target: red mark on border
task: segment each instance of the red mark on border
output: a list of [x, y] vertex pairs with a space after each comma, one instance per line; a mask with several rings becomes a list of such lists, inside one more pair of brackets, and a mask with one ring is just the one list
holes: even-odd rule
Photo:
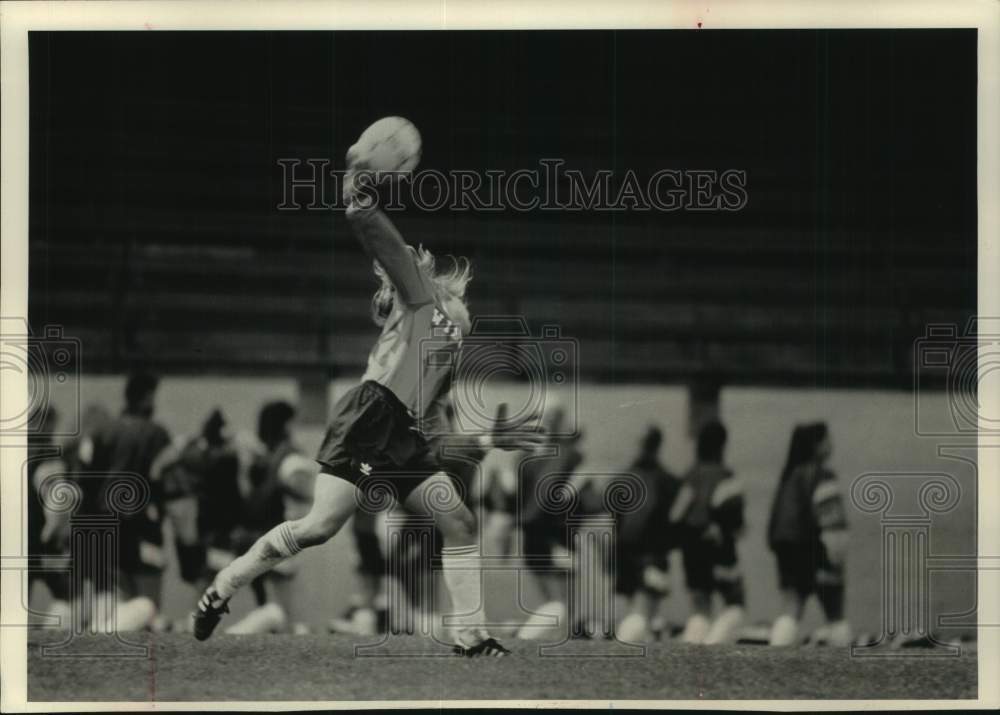
[[155, 634], [151, 633], [148, 640], [149, 646], [149, 659], [150, 663], [149, 678], [149, 700], [152, 702], [156, 700], [157, 682], [157, 665], [155, 647]]

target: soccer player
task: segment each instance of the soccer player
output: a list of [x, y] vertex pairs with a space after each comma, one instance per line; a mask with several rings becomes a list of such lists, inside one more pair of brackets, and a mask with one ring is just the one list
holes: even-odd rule
[[[292, 425], [297, 412], [291, 404], [281, 400], [265, 403], [258, 415], [258, 437], [264, 451], [256, 455], [249, 469], [248, 483], [238, 524], [232, 537], [237, 553], [249, 547], [262, 536], [281, 523], [301, 518], [307, 514], [310, 508], [316, 471], [316, 462], [308, 459], [294, 443]], [[254, 580], [252, 586], [258, 607], [240, 621], [227, 629], [227, 633], [239, 634], [285, 630], [289, 619], [295, 612], [295, 561], [289, 560]], [[300, 632], [306, 628], [298, 623], [295, 627]]]
[[[117, 593], [104, 595], [118, 600], [117, 615], [117, 629], [122, 630], [137, 629], [153, 625], [161, 594], [162, 572], [164, 564], [161, 516], [163, 507], [159, 488], [153, 488], [154, 465], [171, 443], [168, 432], [153, 419], [158, 378], [150, 374], [140, 372], [129, 376], [125, 391], [125, 409], [121, 415], [109, 421], [93, 433], [88, 447], [90, 462], [85, 466], [91, 471], [112, 475], [127, 473], [136, 475], [150, 483], [151, 501], [142, 512], [122, 518], [118, 529], [119, 561], [116, 579]], [[91, 513], [101, 513], [106, 510], [107, 501], [106, 486], [83, 492], [97, 502], [90, 505]]]
[[[69, 546], [69, 515], [61, 511], [48, 509], [43, 501], [46, 478], [57, 478], [67, 472], [67, 460], [61, 457], [61, 451], [52, 436], [58, 420], [58, 413], [54, 407], [45, 406], [32, 416], [27, 447], [27, 477], [26, 492], [28, 500], [27, 511], [28, 557], [59, 556], [67, 554]], [[52, 600], [47, 612], [60, 618], [60, 626], [67, 629], [71, 626], [70, 587], [68, 575], [64, 573], [38, 570], [32, 564], [29, 568], [29, 598], [33, 583], [40, 581], [47, 586]]]
[[850, 644], [851, 635], [848, 623], [844, 618], [844, 555], [847, 537], [846, 514], [836, 477], [825, 465], [832, 451], [828, 428], [824, 422], [797, 426], [793, 432], [786, 463], [773, 501], [768, 528], [768, 542], [777, 559], [782, 600], [782, 612], [771, 627], [770, 645], [792, 645], [798, 640], [798, 625], [806, 599], [813, 594], [817, 596], [827, 621], [827, 640], [830, 645], [846, 646]]
[[350, 598], [349, 606], [341, 615], [330, 620], [327, 628], [332, 632], [367, 636], [386, 632], [388, 625], [384, 576], [387, 570], [387, 562], [382, 542], [379, 538], [378, 531], [382, 523], [377, 512], [359, 509], [355, 514], [351, 524], [351, 530], [355, 545], [354, 564], [356, 587]]
[[237, 484], [239, 459], [225, 432], [225, 420], [220, 410], [214, 409], [207, 418], [199, 433], [170, 448], [171, 453], [162, 455], [154, 467], [154, 478], [161, 483], [165, 510], [172, 523], [181, 577], [186, 583], [196, 583], [206, 577], [208, 548], [227, 548], [230, 534], [241, 511], [241, 500]]
[[[579, 445], [581, 434], [577, 434], [551, 438], [550, 443], [556, 448], [551, 456], [531, 458], [531, 454], [526, 452], [512, 467], [520, 473], [515, 479], [517, 486], [515, 491], [520, 501], [519, 513], [525, 571], [533, 576], [544, 601], [522, 625], [517, 634], [518, 638], [529, 640], [546, 638], [549, 628], [542, 627], [554, 618], [560, 626], [568, 621], [568, 613], [565, 575], [555, 568], [555, 556], [569, 555], [568, 533], [565, 514], [544, 503], [546, 496], [555, 494], [558, 489], [582, 491], [580, 485], [573, 481], [574, 472], [584, 460]], [[546, 431], [552, 435], [565, 435], [566, 410], [558, 404], [547, 408], [544, 415]], [[539, 494], [540, 485], [545, 494]]]
[[[242, 512], [242, 498], [238, 485], [240, 458], [220, 409], [213, 409], [197, 433], [177, 440], [160, 455], [153, 467], [152, 479], [159, 484], [166, 518], [171, 522], [174, 543], [181, 579], [201, 590], [210, 582], [216, 571], [233, 558], [231, 536]], [[190, 617], [171, 623], [172, 630], [190, 632]]]
[[361, 196], [365, 157], [349, 151], [344, 193], [349, 203], [346, 216], [366, 252], [375, 260], [375, 272], [381, 283], [373, 299], [373, 319], [383, 329], [373, 349], [362, 381], [339, 400], [316, 459], [322, 468], [316, 480], [313, 505], [307, 515], [275, 526], [245, 553], [220, 572], [200, 600], [195, 617], [195, 637], [205, 639], [211, 635], [235, 591], [305, 548], [324, 543], [335, 535], [355, 511], [367, 488], [391, 484], [404, 508], [433, 517], [443, 536], [443, 576], [461, 625], [454, 630], [455, 652], [466, 656], [503, 655], [509, 652], [475, 621], [482, 604], [481, 564], [474, 517], [434, 458], [432, 442], [446, 426], [445, 403], [448, 398], [463, 335], [471, 329], [464, 297], [471, 274], [467, 262], [459, 262], [450, 270], [437, 270], [432, 253], [408, 246], [385, 213]]
[[[734, 642], [744, 617], [744, 590], [735, 543], [742, 532], [744, 503], [742, 484], [722, 462], [727, 436], [726, 428], [718, 420], [712, 420], [703, 426], [698, 435], [696, 463], [684, 478], [684, 482], [671, 511], [671, 521], [679, 523], [686, 582], [692, 597], [694, 613], [689, 617], [681, 637], [684, 642], [710, 644]], [[726, 606], [718, 617], [711, 621], [713, 593], [719, 593]]]
[[652, 426], [643, 437], [639, 455], [627, 471], [639, 477], [644, 485], [646, 498], [636, 511], [622, 516], [619, 520], [618, 537], [618, 568], [616, 576], [616, 591], [628, 600], [628, 612], [617, 628], [617, 636], [625, 642], [646, 642], [653, 639], [651, 622], [664, 598], [669, 595], [668, 555], [676, 543], [674, 529], [669, 520], [670, 511], [681, 487], [681, 481], [663, 467], [658, 457], [663, 438], [662, 431]]

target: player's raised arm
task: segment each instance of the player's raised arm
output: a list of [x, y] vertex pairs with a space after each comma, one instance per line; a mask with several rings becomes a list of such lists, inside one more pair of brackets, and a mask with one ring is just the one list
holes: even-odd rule
[[347, 217], [356, 235], [368, 254], [383, 267], [401, 299], [408, 304], [418, 304], [430, 301], [433, 296], [432, 289], [427, 278], [417, 266], [414, 249], [406, 244], [398, 230], [384, 212], [375, 207], [364, 208], [357, 201], [353, 201], [347, 210]]
[[392, 181], [414, 170], [420, 161], [421, 143], [419, 132], [409, 121], [399, 117], [386, 117], [370, 125], [348, 150], [346, 156], [347, 170], [344, 176], [343, 196], [347, 204], [347, 217], [364, 248], [383, 268], [401, 300], [410, 305], [426, 303], [433, 299], [434, 292], [429, 279], [417, 265], [415, 250], [406, 244], [399, 232], [385, 213], [377, 208], [375, 192], [378, 184], [386, 180]]

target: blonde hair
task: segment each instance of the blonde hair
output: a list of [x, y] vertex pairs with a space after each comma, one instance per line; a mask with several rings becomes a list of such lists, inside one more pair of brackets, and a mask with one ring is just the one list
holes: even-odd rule
[[[465, 300], [466, 287], [472, 278], [471, 264], [467, 258], [450, 256], [452, 264], [450, 270], [437, 272], [435, 256], [421, 245], [417, 248], [409, 247], [415, 254], [417, 267], [429, 281], [434, 288], [436, 301], [449, 312], [448, 318], [459, 324], [465, 334], [470, 331], [470, 320]], [[380, 284], [372, 299], [372, 317], [376, 325], [383, 326], [391, 312], [394, 305], [396, 290], [383, 266], [377, 260], [373, 262], [374, 274], [380, 279]]]

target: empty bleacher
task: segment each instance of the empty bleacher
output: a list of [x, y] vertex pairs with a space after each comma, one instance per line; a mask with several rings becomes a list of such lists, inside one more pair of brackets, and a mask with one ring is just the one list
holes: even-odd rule
[[[847, 384], [907, 384], [912, 343], [930, 322], [964, 323], [970, 312], [967, 257], [949, 250], [949, 242], [925, 235], [892, 245], [891, 255], [882, 241], [830, 236], [821, 246], [804, 231], [657, 226], [617, 221], [511, 217], [459, 217], [406, 213], [396, 218], [408, 239], [441, 252], [471, 256], [476, 276], [469, 293], [474, 315], [521, 315], [537, 335], [542, 326], [559, 325], [562, 335], [578, 341], [580, 376], [600, 380], [684, 380], [703, 375], [726, 381]], [[299, 213], [278, 217], [287, 240], [269, 238], [270, 227], [243, 225], [233, 241], [233, 222], [199, 221], [194, 236], [185, 234], [184, 217], [126, 234], [73, 242], [32, 241], [31, 262], [33, 324], [57, 323], [82, 340], [85, 371], [117, 371], [141, 362], [163, 370], [272, 373], [320, 370], [330, 374], [360, 371], [376, 332], [367, 314], [375, 280], [340, 215], [317, 216]]]

